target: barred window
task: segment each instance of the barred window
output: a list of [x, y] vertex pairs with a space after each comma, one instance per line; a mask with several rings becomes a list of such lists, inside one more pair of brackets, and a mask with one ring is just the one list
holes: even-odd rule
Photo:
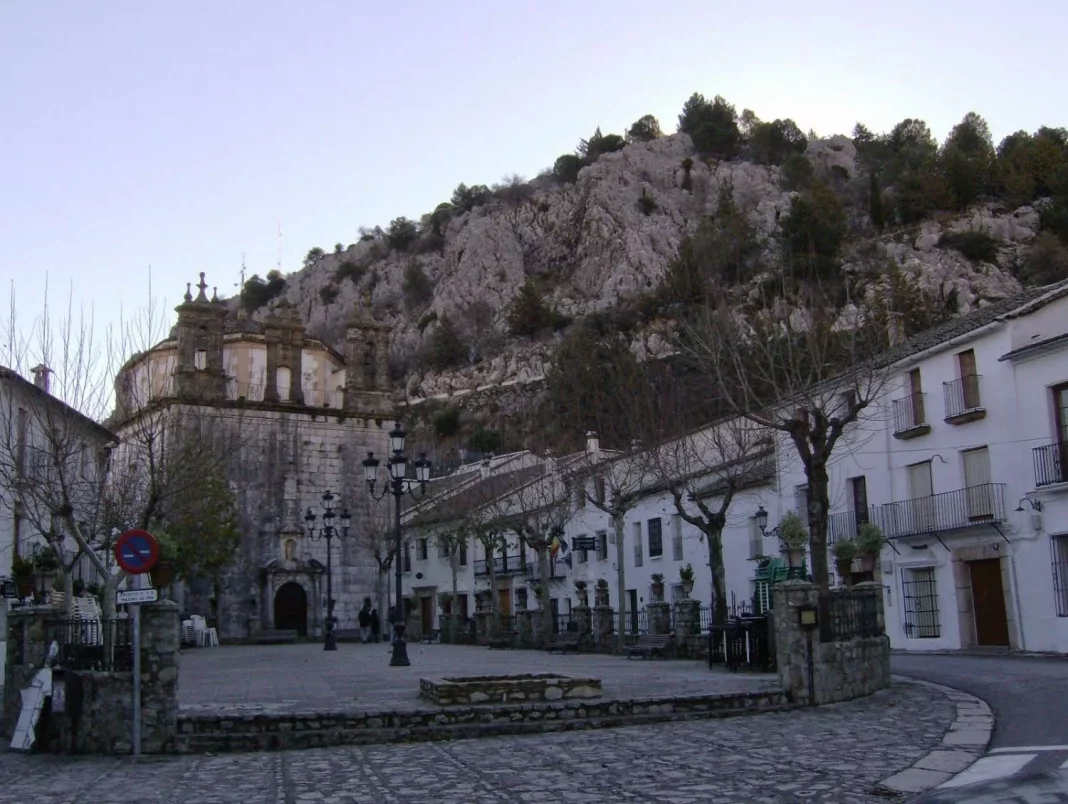
[[600, 531], [596, 533], [597, 543], [597, 556], [598, 560], [607, 560], [608, 556], [608, 540], [606, 531]]
[[[588, 550], [583, 549], [575, 551], [578, 555], [578, 563], [587, 563], [589, 559]], [[580, 534], [580, 538], [585, 538], [585, 534]]]
[[662, 523], [660, 518], [648, 519], [648, 525], [649, 553], [650, 557], [659, 557], [663, 555]]
[[417, 556], [418, 560], [427, 560], [428, 556], [428, 539], [424, 538], [419, 538], [417, 542]]
[[904, 633], [907, 638], [936, 638], [940, 636], [940, 628], [935, 568], [931, 567], [904, 569], [902, 574], [904, 621]]
[[1057, 617], [1068, 617], [1068, 536], [1062, 535], [1051, 537], [1052, 565]]

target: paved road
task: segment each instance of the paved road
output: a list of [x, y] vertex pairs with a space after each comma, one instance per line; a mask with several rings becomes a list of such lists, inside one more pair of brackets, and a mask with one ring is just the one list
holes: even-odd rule
[[459, 740], [453, 742], [333, 748], [286, 752], [152, 758], [142, 759], [0, 754], [0, 804], [301, 804], [414, 803], [459, 804], [549, 802], [628, 804], [632, 802], [794, 804], [799, 801], [886, 804], [887, 798], [872, 793], [878, 783], [939, 747], [956, 711], [943, 693], [907, 682], [862, 700], [815, 709], [722, 719], [532, 736]]
[[[893, 672], [953, 687], [980, 697], [990, 705], [996, 716], [989, 757], [980, 761], [974, 773], [981, 773], [985, 767], [999, 775], [1052, 770], [1068, 762], [1068, 659], [1039, 657], [942, 655], [920, 656], [894, 654], [891, 662]], [[1014, 750], [1032, 747], [1045, 748], [1040, 751]]]

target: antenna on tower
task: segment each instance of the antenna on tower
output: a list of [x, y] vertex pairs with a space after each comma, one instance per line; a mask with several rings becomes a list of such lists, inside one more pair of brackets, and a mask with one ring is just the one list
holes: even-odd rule
[[242, 258], [240, 276], [240, 283], [236, 285], [239, 289], [243, 289], [246, 281], [246, 261], [245, 263], [246, 252], [241, 253]]
[[278, 227], [278, 246], [277, 265], [277, 269], [281, 274], [282, 266], [282, 244], [283, 232], [281, 223], [279, 220]]

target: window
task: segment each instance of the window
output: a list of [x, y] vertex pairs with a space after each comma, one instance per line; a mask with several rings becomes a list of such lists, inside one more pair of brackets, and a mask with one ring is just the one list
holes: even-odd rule
[[654, 518], [649, 520], [647, 525], [649, 546], [649, 554], [651, 558], [657, 557], [661, 557], [663, 554], [662, 523], [660, 518]]
[[197, 348], [194, 354], [194, 366], [196, 370], [205, 370], [207, 367], [207, 350]]
[[904, 612], [904, 633], [907, 638], [936, 638], [940, 636], [938, 602], [934, 567], [925, 567], [903, 570], [902, 577]]
[[459, 566], [467, 566], [467, 548], [466, 541], [464, 541], [459, 544]]
[[912, 422], [911, 426], [918, 426], [926, 423], [923, 399], [921, 373], [919, 368], [915, 368], [909, 372], [909, 388], [911, 396], [911, 404]]
[[[584, 549], [576, 551], [578, 555], [578, 563], [583, 564], [588, 562], [588, 551]], [[582, 539], [586, 538], [584, 534], [580, 534], [578, 538]]]
[[451, 544], [449, 540], [445, 538], [440, 538], [437, 540], [438, 554], [439, 559], [445, 559], [449, 558], [451, 546]]
[[865, 475], [849, 479], [850, 494], [855, 523], [858, 528], [869, 521], [869, 509]]
[[986, 447], [962, 451], [966, 492], [967, 512], [971, 520], [991, 519], [994, 511], [993, 489], [989, 453]]
[[403, 571], [407, 572], [411, 572], [411, 561], [410, 544], [405, 542], [403, 552]]
[[278, 367], [276, 371], [276, 389], [279, 400], [283, 402], [289, 401], [291, 384], [291, 373], [289, 368], [285, 367]]
[[763, 545], [762, 541], [763, 535], [758, 525], [755, 517], [749, 517], [749, 559], [755, 559], [763, 557]]
[[672, 536], [673, 560], [679, 562], [683, 560], [682, 522], [681, 516], [676, 514], [672, 518], [672, 526], [673, 532]]
[[428, 556], [428, 539], [424, 538], [419, 538], [417, 541], [417, 560], [427, 560]]
[[596, 535], [597, 543], [597, 556], [598, 560], [607, 560], [608, 556], [608, 543], [607, 532], [603, 531], [599, 531]]
[[1057, 617], [1068, 617], [1068, 536], [1061, 535], [1051, 537], [1053, 581]]
[[635, 567], [639, 567], [643, 566], [642, 531], [642, 526], [640, 522], [633, 523], [634, 547], [634, 563]]

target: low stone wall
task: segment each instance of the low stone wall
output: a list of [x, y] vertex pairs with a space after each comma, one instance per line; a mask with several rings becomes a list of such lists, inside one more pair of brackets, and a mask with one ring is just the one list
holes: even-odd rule
[[517, 702], [551, 701], [580, 698], [584, 699], [600, 697], [602, 688], [600, 679], [572, 677], [554, 674], [538, 675], [457, 677], [434, 679], [420, 678], [420, 696], [438, 705], [445, 706], [477, 704], [503, 704]]
[[[818, 590], [813, 584], [802, 581], [786, 581], [774, 585], [773, 630], [778, 670], [783, 687], [792, 700], [802, 704], [817, 705], [839, 702], [869, 695], [890, 685], [890, 639], [884, 634], [821, 642], [819, 627], [807, 632], [800, 624], [799, 609], [806, 607], [819, 608]], [[870, 595], [878, 610], [879, 631], [883, 628], [882, 588], [875, 584], [862, 584], [853, 588], [852, 593]]]
[[793, 706], [781, 690], [756, 693], [630, 700], [567, 701], [487, 707], [467, 706], [399, 712], [275, 714], [269, 715], [180, 715], [177, 749], [180, 753], [275, 750], [340, 745], [359, 745], [379, 743], [442, 740], [510, 734], [540, 733], [672, 721], [715, 718], [782, 710]]

